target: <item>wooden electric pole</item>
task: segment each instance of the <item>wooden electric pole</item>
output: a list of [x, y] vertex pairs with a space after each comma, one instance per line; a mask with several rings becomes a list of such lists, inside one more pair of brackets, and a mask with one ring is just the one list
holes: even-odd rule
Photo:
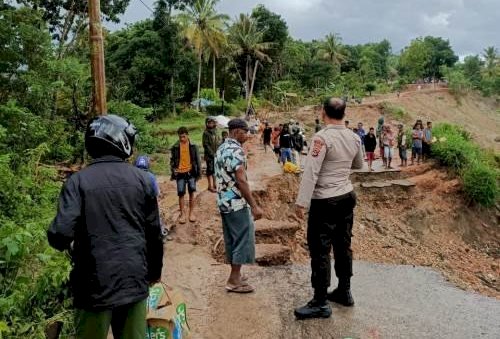
[[102, 30], [100, 4], [100, 0], [89, 0], [89, 28], [91, 59], [91, 67], [93, 86], [93, 100], [92, 115], [103, 115], [107, 114], [106, 89], [105, 69], [104, 58], [104, 52]]

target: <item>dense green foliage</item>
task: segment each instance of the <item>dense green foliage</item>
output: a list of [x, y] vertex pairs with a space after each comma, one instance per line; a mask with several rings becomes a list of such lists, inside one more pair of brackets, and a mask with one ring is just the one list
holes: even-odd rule
[[478, 203], [485, 206], [492, 206], [497, 202], [500, 197], [499, 183], [500, 179], [500, 172], [498, 169], [498, 164], [490, 159], [489, 155], [472, 142], [469, 134], [464, 130], [457, 126], [444, 123], [436, 126], [433, 130], [433, 132], [438, 141], [432, 145], [432, 154], [443, 164], [453, 169], [459, 174], [462, 179], [464, 187], [464, 191], [471, 201]]
[[[363, 96], [400, 89], [410, 82], [445, 78], [456, 94], [478, 89], [485, 95], [500, 96], [500, 69], [498, 51], [493, 47], [486, 48], [482, 56], [469, 56], [459, 63], [448, 41], [438, 37], [426, 37], [413, 40], [400, 54], [394, 53], [388, 40], [360, 45], [347, 45], [333, 32], [321, 39], [306, 42], [290, 37], [285, 19], [263, 6], [258, 6], [249, 14], [243, 14], [232, 21], [216, 10], [217, 0], [158, 0], [151, 18], [114, 32], [105, 32], [105, 45], [109, 112], [128, 117], [139, 129], [136, 153], [152, 154], [154, 170], [167, 175], [168, 149], [177, 139], [176, 130], [183, 125], [189, 129], [191, 139], [200, 145], [206, 114], [242, 115], [251, 104], [256, 108], [286, 109], [302, 102], [318, 103], [325, 96], [336, 95], [361, 100]], [[82, 131], [91, 116], [91, 87], [87, 19], [87, 1], [59, 0], [16, 0], [17, 7], [0, 2], [0, 321], [0, 337], [43, 337], [44, 326], [53, 321], [64, 320], [64, 336], [72, 333], [67, 284], [69, 262], [65, 256], [49, 248], [45, 233], [55, 211], [59, 189], [68, 167], [85, 163]], [[434, 155], [461, 175], [466, 193], [472, 200], [488, 206], [498, 200], [498, 164], [471, 143], [468, 135], [455, 127], [445, 125], [435, 128], [435, 134], [449, 141], [436, 143]], [[129, 4], [129, 0], [100, 0], [104, 19], [116, 22]], [[215, 102], [201, 113], [191, 103], [198, 93], [200, 97]], [[405, 121], [407, 112], [396, 106], [386, 105], [387, 113], [397, 119]]]

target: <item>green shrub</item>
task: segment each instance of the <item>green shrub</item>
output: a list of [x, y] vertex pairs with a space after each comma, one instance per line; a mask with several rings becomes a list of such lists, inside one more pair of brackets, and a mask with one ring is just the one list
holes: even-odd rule
[[372, 95], [372, 91], [373, 92], [377, 89], [377, 85], [374, 83], [366, 83], [364, 87], [364, 88], [367, 93], [368, 91], [370, 96]]
[[434, 134], [440, 137], [437, 138], [444, 141], [439, 141], [433, 144], [432, 149], [432, 155], [438, 159], [442, 164], [452, 168], [457, 172], [469, 164], [472, 160], [477, 158], [480, 151], [478, 146], [475, 145], [456, 134], [449, 134], [446, 136], [439, 136], [439, 134]]
[[229, 103], [224, 103], [224, 107], [222, 107], [222, 103], [221, 102], [214, 105], [213, 105], [206, 107], [206, 111], [207, 115], [212, 116], [216, 116], [220, 115], [231, 116], [235, 114], [235, 110], [233, 105]]
[[[23, 153], [24, 161], [14, 170], [10, 165], [9, 154], [0, 154], [0, 222], [0, 295], [0, 337], [24, 338], [43, 338], [46, 325], [50, 319], [63, 320], [67, 324], [72, 324], [72, 315], [69, 310], [71, 302], [67, 287], [70, 262], [64, 255], [50, 248], [46, 238], [46, 230], [55, 213], [55, 208], [60, 187], [60, 182], [55, 169], [43, 167], [38, 161], [50, 150], [46, 143]], [[71, 337], [72, 325], [64, 325], [63, 337]]]
[[499, 172], [497, 159], [498, 155], [493, 153], [481, 150], [478, 145], [474, 144], [469, 133], [459, 126], [444, 123], [446, 124], [437, 124], [433, 131], [436, 141], [432, 146], [432, 155], [439, 160], [441, 164], [448, 166], [454, 170], [461, 177], [465, 194], [470, 200], [485, 206], [492, 206], [498, 201], [499, 195]]
[[202, 114], [195, 109], [187, 109], [181, 112], [180, 117], [182, 119], [190, 120], [189, 119], [197, 118], [204, 115]]
[[392, 104], [387, 102], [383, 102], [381, 105], [386, 114], [398, 120], [407, 120], [409, 116], [408, 114], [403, 107], [396, 106]]
[[201, 98], [213, 101], [215, 102], [218, 98], [218, 96], [217, 92], [210, 88], [202, 88], [200, 92], [200, 98]]
[[487, 207], [493, 206], [498, 201], [499, 193], [498, 183], [500, 178], [499, 175], [499, 171], [488, 166], [487, 164], [479, 162], [475, 162], [463, 170], [462, 177], [464, 189], [467, 196], [473, 201]]
[[[247, 102], [244, 98], [240, 98], [240, 99], [234, 101], [232, 104], [238, 113], [243, 114], [246, 112], [247, 106]], [[255, 108], [255, 103], [254, 106]]]

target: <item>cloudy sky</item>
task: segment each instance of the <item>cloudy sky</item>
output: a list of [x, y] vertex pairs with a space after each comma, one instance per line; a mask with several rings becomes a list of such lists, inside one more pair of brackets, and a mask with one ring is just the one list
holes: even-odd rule
[[[218, 6], [219, 11], [227, 14], [234, 19], [240, 12], [248, 13], [258, 4], [263, 4], [271, 10], [281, 15], [288, 24], [290, 35], [305, 40], [319, 39], [331, 32], [339, 33], [345, 43], [354, 44], [378, 41], [387, 38], [392, 44], [394, 52], [398, 51], [414, 38], [427, 35], [439, 36], [449, 39], [456, 53], [462, 56], [481, 53], [484, 48], [493, 45], [500, 49], [500, 0], [221, 0]], [[122, 24], [130, 23], [150, 17], [151, 11], [138, 0], [131, 0], [131, 4], [122, 20]], [[153, 9], [155, 0], [142, 0], [149, 8]], [[108, 28], [115, 29], [118, 27], [107, 24]]]

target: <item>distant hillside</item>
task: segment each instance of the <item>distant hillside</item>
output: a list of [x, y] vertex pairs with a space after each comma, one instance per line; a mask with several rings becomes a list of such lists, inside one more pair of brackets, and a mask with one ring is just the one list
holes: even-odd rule
[[[500, 102], [490, 98], [485, 98], [477, 94], [469, 94], [457, 99], [445, 88], [425, 89], [414, 91], [402, 92], [399, 98], [394, 94], [370, 98], [366, 99], [362, 105], [349, 107], [346, 119], [351, 120], [351, 126], [355, 126], [358, 121], [362, 121], [366, 127], [376, 125], [377, 120], [384, 105], [392, 107], [388, 112], [397, 111], [388, 115], [387, 122], [402, 122], [406, 124], [413, 124], [415, 120], [420, 118], [424, 121], [443, 122], [449, 122], [463, 126], [472, 133], [475, 140], [483, 147], [500, 151], [500, 142], [495, 142], [500, 136]], [[399, 113], [397, 108], [402, 108]]]

